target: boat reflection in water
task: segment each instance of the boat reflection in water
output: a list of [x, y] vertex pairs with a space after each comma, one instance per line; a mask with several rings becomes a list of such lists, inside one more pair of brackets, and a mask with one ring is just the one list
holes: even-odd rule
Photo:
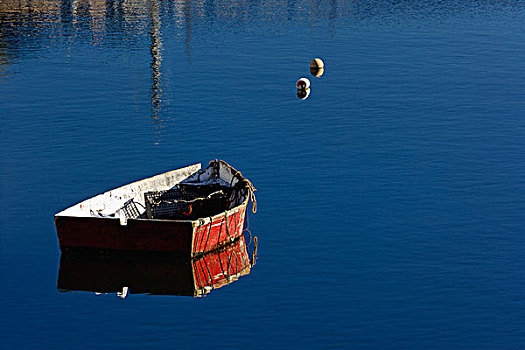
[[250, 259], [244, 237], [240, 238], [219, 250], [213, 251], [193, 259], [183, 259], [167, 254], [125, 254], [114, 252], [104, 255], [98, 253], [73, 251], [62, 252], [60, 263], [57, 287], [61, 292], [78, 291], [87, 291], [99, 294], [115, 293], [123, 299], [129, 294], [174, 295], [201, 297], [213, 290], [229, 284], [250, 273], [251, 269], [255, 263], [257, 246], [255, 237], [254, 250]]

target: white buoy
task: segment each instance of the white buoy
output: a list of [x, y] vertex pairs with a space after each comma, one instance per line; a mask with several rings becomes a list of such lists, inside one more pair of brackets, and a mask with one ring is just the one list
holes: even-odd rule
[[305, 90], [310, 88], [310, 80], [307, 78], [304, 77], [300, 79], [296, 82], [296, 85], [297, 89]]
[[321, 77], [324, 73], [324, 68], [310, 68], [310, 72], [313, 76], [317, 77]]

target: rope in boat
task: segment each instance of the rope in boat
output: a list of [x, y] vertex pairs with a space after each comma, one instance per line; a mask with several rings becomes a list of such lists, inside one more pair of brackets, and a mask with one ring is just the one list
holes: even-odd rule
[[203, 251], [205, 252], [208, 244], [208, 242], [210, 235], [213, 223], [212, 217], [209, 217], [210, 221], [210, 228], [209, 228], [205, 244]]
[[[199, 241], [201, 245], [206, 231], [206, 230], [203, 219], [199, 219], [199, 224], [198, 228], [199, 230], [199, 234], [197, 235], [197, 239], [195, 243], [194, 244], [194, 252], [196, 252], [199, 246]], [[210, 220], [210, 231], [212, 222]]]
[[226, 232], [229, 240], [231, 240], [230, 232], [229, 231], [229, 226], [227, 213], [224, 218], [225, 220], [226, 228]]
[[256, 198], [254, 192], [257, 191], [251, 181], [243, 177], [240, 171], [237, 171], [233, 176], [231, 181], [230, 183], [230, 187], [232, 187], [233, 181], [237, 177], [238, 181], [235, 185], [235, 186], [239, 186], [239, 184], [245, 184], [249, 192], [250, 199], [252, 202], [252, 212], [256, 214], [257, 208], [257, 203]]
[[230, 187], [232, 187], [234, 179], [238, 180], [236, 187], [240, 183], [246, 183], [246, 187], [248, 188], [250, 199], [252, 202], [252, 213], [256, 213], [257, 209], [257, 205], [256, 198], [254, 192], [257, 191], [251, 182], [251, 181], [243, 177], [241, 172], [237, 170], [232, 168], [224, 161], [215, 159], [214, 161], [210, 161], [209, 165], [213, 167], [216, 171], [216, 175], [219, 176], [219, 167], [221, 162], [229, 166], [233, 170], [235, 171], [230, 182]]
[[222, 220], [220, 225], [219, 230], [217, 242], [221, 242], [220, 238], [221, 236], [223, 224], [223, 220]]
[[152, 205], [166, 204], [187, 203], [185, 204], [192, 203], [199, 201], [208, 200], [212, 198], [214, 196], [221, 195], [225, 195], [224, 191], [220, 190], [219, 190], [210, 194], [206, 197], [201, 197], [189, 200], [179, 199], [166, 199], [156, 200], [152, 199], [150, 200]]

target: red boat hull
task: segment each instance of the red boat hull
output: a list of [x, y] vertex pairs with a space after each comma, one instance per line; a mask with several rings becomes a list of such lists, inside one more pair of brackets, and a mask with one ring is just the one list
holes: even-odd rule
[[246, 209], [246, 202], [235, 210], [229, 211], [213, 217], [194, 221], [155, 220], [141, 219], [129, 219], [126, 225], [121, 225], [120, 220], [116, 218], [78, 217], [56, 216], [55, 221], [58, 239], [61, 249], [76, 248], [88, 248], [139, 251], [154, 251], [186, 254], [193, 257], [215, 249], [234, 240], [242, 235]]
[[[253, 213], [256, 207], [253, 185], [231, 166], [223, 161], [214, 160], [204, 171], [198, 163], [128, 184], [92, 197], [63, 210], [55, 215], [55, 224], [61, 250], [72, 248], [88, 248], [135, 251], [150, 251], [179, 253], [194, 257], [216, 249], [233, 241], [242, 235], [246, 210], [249, 200], [253, 202]], [[172, 198], [166, 194], [172, 195], [170, 191], [175, 192], [176, 196]], [[221, 187], [229, 191], [216, 190]], [[196, 209], [191, 217], [192, 208]]]
[[215, 249], [234, 240], [242, 235], [246, 209], [246, 205], [242, 205], [237, 212], [227, 215], [223, 214], [219, 216], [213, 217], [211, 223], [196, 226], [193, 237], [192, 250], [193, 256]]

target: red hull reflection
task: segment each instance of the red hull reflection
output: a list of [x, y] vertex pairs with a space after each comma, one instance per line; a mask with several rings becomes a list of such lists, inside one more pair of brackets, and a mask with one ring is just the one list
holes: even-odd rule
[[253, 263], [248, 253], [244, 237], [242, 236], [237, 240], [227, 246], [194, 259], [183, 259], [172, 255], [146, 254], [125, 254], [114, 252], [103, 255], [89, 251], [79, 252], [66, 252], [61, 255], [57, 287], [60, 291], [86, 291], [98, 294], [115, 293], [124, 298], [127, 294], [180, 295], [198, 297], [206, 294], [213, 290], [229, 284], [243, 276], [250, 273]]

